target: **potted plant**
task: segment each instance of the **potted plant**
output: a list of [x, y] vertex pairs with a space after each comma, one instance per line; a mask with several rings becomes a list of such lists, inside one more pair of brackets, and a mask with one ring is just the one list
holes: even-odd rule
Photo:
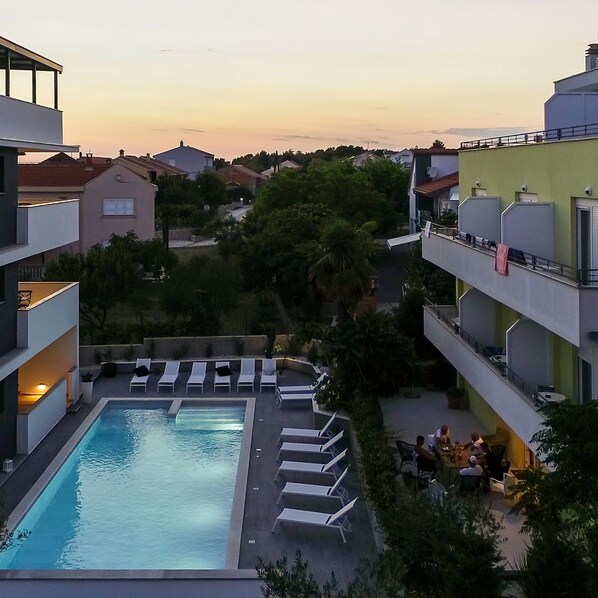
[[85, 371], [81, 373], [81, 386], [82, 396], [83, 402], [88, 404], [92, 402], [93, 390], [93, 373], [90, 371]]
[[467, 397], [467, 390], [464, 388], [454, 386], [450, 386], [446, 391], [448, 403], [448, 407], [452, 409], [459, 409], [464, 407], [466, 403]]

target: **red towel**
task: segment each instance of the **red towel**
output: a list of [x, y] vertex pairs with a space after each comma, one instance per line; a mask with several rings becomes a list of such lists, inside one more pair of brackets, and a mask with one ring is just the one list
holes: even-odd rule
[[509, 246], [501, 244], [497, 244], [496, 248], [495, 263], [495, 271], [503, 275], [508, 275], [508, 266]]

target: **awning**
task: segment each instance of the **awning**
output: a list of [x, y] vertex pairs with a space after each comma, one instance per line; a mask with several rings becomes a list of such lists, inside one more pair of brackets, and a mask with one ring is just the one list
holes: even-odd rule
[[392, 238], [387, 240], [387, 246], [389, 250], [394, 247], [415, 242], [417, 242], [421, 237], [421, 232], [416, 233], [398, 237]]

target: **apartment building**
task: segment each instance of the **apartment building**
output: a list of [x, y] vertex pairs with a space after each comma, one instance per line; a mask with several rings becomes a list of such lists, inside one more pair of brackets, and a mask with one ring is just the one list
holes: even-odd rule
[[585, 137], [565, 140], [505, 144], [504, 139], [478, 149], [462, 150], [459, 155], [459, 173], [462, 198], [458, 210], [458, 231], [433, 227], [429, 236], [423, 235], [423, 257], [457, 277], [456, 304], [425, 307], [425, 334], [458, 370], [462, 384], [469, 389], [470, 408], [489, 429], [504, 431], [510, 458], [519, 467], [533, 462], [536, 447], [530, 441], [543, 422], [542, 403], [567, 398], [578, 404], [595, 399], [598, 388], [598, 193], [598, 139]]
[[[30, 453], [64, 415], [68, 404], [76, 402], [79, 393], [78, 349], [79, 289], [75, 282], [47, 283], [19, 281], [18, 268], [21, 261], [46, 251], [75, 242], [78, 238], [78, 201], [45, 202], [34, 205], [19, 205], [17, 185], [18, 156], [30, 152], [78, 151], [78, 147], [63, 144], [62, 112], [58, 108], [58, 78], [62, 71], [61, 65], [4, 38], [0, 38], [0, 69], [5, 82], [4, 94], [0, 96], [0, 456], [4, 469], [9, 469], [14, 455]], [[11, 94], [11, 78], [15, 71], [27, 71], [30, 84], [27, 98], [15, 97], [16, 92]], [[52, 97], [51, 107], [38, 104], [38, 94], [44, 84], [47, 88], [44, 97]]]

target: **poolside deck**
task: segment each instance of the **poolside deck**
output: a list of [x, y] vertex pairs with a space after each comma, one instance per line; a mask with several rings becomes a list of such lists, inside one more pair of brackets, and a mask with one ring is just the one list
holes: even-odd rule
[[[327, 499], [322, 502], [294, 499], [278, 506], [277, 501], [285, 480], [273, 481], [277, 471], [278, 439], [282, 427], [314, 427], [314, 417], [311, 407], [278, 409], [273, 391], [261, 393], [213, 393], [213, 374], [209, 373], [206, 381], [206, 393], [189, 395], [211, 397], [256, 396], [256, 405], [241, 544], [239, 569], [254, 569], [259, 556], [268, 563], [284, 556], [292, 563], [297, 549], [301, 550], [303, 559], [308, 561], [315, 576], [324, 582], [333, 570], [340, 585], [345, 585], [353, 579], [356, 567], [361, 559], [374, 556], [376, 551], [372, 529], [363, 500], [358, 501], [350, 516], [353, 529], [344, 545], [337, 531], [300, 526], [280, 526], [275, 535], [270, 531], [283, 506], [335, 512], [339, 501]], [[182, 372], [174, 393], [156, 391], [158, 376], [151, 375], [147, 393], [136, 390], [129, 394], [130, 374], [122, 374], [110, 379], [100, 377], [95, 381], [92, 405], [84, 405], [75, 413], [67, 414], [36, 449], [33, 453], [23, 460], [17, 460], [17, 469], [9, 476], [0, 473], [1, 492], [4, 496], [3, 512], [6, 516], [14, 509], [60, 450], [85, 419], [97, 401], [105, 397], [143, 397], [184, 398], [187, 373]], [[308, 375], [287, 369], [279, 375], [279, 385], [308, 384], [313, 381]], [[354, 466], [347, 477], [345, 486], [351, 498], [358, 496], [363, 499], [363, 492]], [[343, 438], [343, 448], [349, 445]], [[351, 451], [347, 463], [352, 463]], [[257, 388], [260, 376], [256, 376]], [[236, 375], [232, 381], [235, 388]]]

